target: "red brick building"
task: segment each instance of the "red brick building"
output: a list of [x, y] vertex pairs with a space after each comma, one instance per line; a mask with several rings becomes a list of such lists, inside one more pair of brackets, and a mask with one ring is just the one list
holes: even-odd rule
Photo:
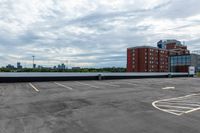
[[130, 72], [168, 72], [168, 52], [166, 49], [162, 49], [154, 47], [146, 46], [140, 46], [142, 47], [138, 47], [128, 48], [127, 51], [127, 71]]
[[[130, 72], [166, 72], [170, 71], [177, 72], [184, 72], [188, 71], [188, 62], [186, 59], [187, 56], [190, 55], [190, 51], [186, 48], [188, 47], [184, 45], [179, 41], [175, 40], [160, 40], [157, 44], [158, 48], [149, 46], [145, 46], [129, 48], [127, 50], [127, 71]], [[187, 62], [184, 62], [185, 59]], [[180, 62], [182, 62], [181, 64], [180, 66]]]

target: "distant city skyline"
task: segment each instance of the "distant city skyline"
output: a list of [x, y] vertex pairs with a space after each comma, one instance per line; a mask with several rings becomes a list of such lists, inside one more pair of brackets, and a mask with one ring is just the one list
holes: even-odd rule
[[48, 67], [63, 63], [68, 64], [69, 67], [110, 67], [114, 66], [119, 67], [126, 67], [126, 48], [130, 47], [146, 45], [154, 46], [159, 40], [166, 39], [175, 39], [186, 42], [185, 43], [191, 51], [200, 49], [200, 1], [194, 0], [184, 1], [186, 0], [111, 0], [75, 0], [61, 0], [63, 1], [46, 0], [42, 1], [38, 0], [30, 0], [32, 1], [22, 0], [17, 1], [11, 0], [2, 0], [0, 4], [0, 67], [10, 64], [16, 65], [17, 62], [21, 62], [22, 65], [26, 67], [32, 67], [32, 55], [35, 55], [35, 62], [36, 64]]
[[33, 66], [33, 63], [31, 67], [31, 65], [29, 66], [24, 65], [20, 62], [18, 62], [20, 61], [16, 62], [16, 64], [11, 64], [11, 63], [1, 67], [2, 68], [12, 68], [10, 69], [14, 68], [18, 69], [27, 68], [48, 68], [57, 69], [61, 69], [76, 68], [80, 68], [78, 66], [74, 67], [70, 67], [66, 65], [68, 64], [63, 63], [59, 64], [55, 64], [51, 66], [47, 66], [40, 64], [36, 64], [35, 62]]

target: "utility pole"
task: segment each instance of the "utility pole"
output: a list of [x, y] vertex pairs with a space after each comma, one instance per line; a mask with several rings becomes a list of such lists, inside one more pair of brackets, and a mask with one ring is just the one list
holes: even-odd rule
[[35, 66], [34, 59], [35, 61], [35, 56], [34, 55], [32, 56], [33, 60], [33, 68], [35, 68]]
[[69, 61], [67, 59], [66, 61], [66, 66], [67, 64], [66, 68], [68, 69], [68, 67], [69, 63], [68, 65]]

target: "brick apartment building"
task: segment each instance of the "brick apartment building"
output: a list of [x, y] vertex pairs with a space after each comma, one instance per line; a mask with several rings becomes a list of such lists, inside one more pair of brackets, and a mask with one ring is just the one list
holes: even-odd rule
[[[191, 63], [187, 61], [190, 55], [190, 52], [185, 45], [181, 44], [181, 42], [176, 40], [161, 40], [157, 43], [157, 47], [145, 46], [136, 47], [128, 48], [127, 51], [127, 71], [130, 72], [166, 72], [170, 71], [175, 72], [187, 72], [188, 70], [188, 66], [192, 65]], [[181, 60], [185, 59], [185, 61]], [[180, 62], [182, 62], [182, 64], [179, 63]], [[177, 63], [174, 62], [179, 62]]]
[[138, 47], [128, 48], [127, 51], [127, 71], [130, 72], [167, 72], [168, 70], [168, 51], [164, 49], [160, 49], [155, 47], [147, 46], [140, 46], [142, 47]]

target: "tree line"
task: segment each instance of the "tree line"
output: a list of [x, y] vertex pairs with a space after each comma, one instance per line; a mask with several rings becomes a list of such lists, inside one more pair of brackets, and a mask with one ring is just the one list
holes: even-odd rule
[[43, 68], [34, 68], [36, 69], [30, 68], [25, 68], [19, 69], [13, 68], [15, 69], [5, 68], [0, 68], [0, 72], [126, 72], [126, 68], [118, 67], [114, 67], [110, 68], [88, 68], [72, 69], [59, 69]]

